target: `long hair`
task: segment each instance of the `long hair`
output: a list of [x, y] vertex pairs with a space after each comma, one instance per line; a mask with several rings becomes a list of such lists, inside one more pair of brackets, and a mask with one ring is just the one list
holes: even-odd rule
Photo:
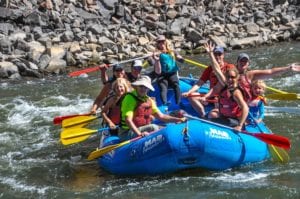
[[112, 87], [112, 88], [115, 93], [117, 86], [122, 85], [123, 85], [125, 89], [125, 93], [129, 92], [133, 89], [131, 89], [131, 85], [129, 81], [127, 79], [123, 78], [118, 78], [113, 82]]

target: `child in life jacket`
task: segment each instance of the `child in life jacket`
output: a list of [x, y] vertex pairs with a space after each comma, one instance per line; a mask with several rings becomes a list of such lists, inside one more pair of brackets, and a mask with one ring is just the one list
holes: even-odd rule
[[121, 102], [125, 94], [131, 91], [131, 87], [129, 81], [124, 78], [118, 78], [113, 82], [112, 87], [114, 94], [112, 95], [107, 99], [105, 104], [102, 109], [101, 114], [105, 123], [109, 126], [111, 135], [117, 135], [118, 131], [117, 130], [117, 125], [119, 125], [120, 121], [121, 114], [120, 109]]
[[249, 109], [249, 114], [248, 121], [252, 121], [254, 119], [256, 122], [257, 123], [261, 122], [264, 118], [264, 105], [266, 104], [266, 100], [263, 96], [265, 92], [266, 86], [265, 82], [262, 80], [254, 80], [251, 84], [251, 91], [252, 97], [249, 101], [248, 103]]

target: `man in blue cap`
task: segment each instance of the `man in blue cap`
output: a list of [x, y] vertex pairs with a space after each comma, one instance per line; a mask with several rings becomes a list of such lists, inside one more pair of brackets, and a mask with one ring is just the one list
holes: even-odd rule
[[[212, 66], [210, 66], [205, 69], [197, 82], [189, 91], [182, 94], [184, 97], [188, 97], [190, 95], [197, 94], [197, 90], [205, 83], [208, 81], [210, 82], [210, 88], [212, 88], [218, 83], [218, 79], [216, 75], [213, 70]], [[205, 48], [210, 54], [212, 51], [216, 60], [220, 66], [222, 71], [224, 72], [228, 69], [236, 67], [232, 64], [227, 63], [229, 62], [224, 61], [224, 48], [220, 46], [215, 46], [211, 43], [207, 43], [206, 45], [205, 43]], [[192, 106], [197, 112], [200, 116], [200, 117], [204, 117], [205, 116], [205, 112], [204, 107], [201, 102], [200, 100], [200, 96], [198, 97], [193, 97], [189, 98], [189, 100]]]

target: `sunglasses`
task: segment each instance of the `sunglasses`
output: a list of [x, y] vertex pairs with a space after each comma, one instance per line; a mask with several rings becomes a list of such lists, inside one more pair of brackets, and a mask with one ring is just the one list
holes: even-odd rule
[[234, 79], [238, 76], [227, 76], [228, 79]]
[[138, 87], [143, 89], [147, 89], [149, 88], [143, 85], [139, 85]]
[[133, 69], [136, 70], [137, 70], [141, 71], [142, 69], [142, 67], [140, 66], [134, 66]]
[[221, 56], [223, 54], [219, 52], [217, 52], [213, 54], [216, 56]]
[[113, 71], [117, 72], [122, 72], [124, 70], [122, 69], [117, 69]]
[[248, 62], [248, 59], [246, 58], [242, 58], [244, 59], [240, 59], [239, 62]]

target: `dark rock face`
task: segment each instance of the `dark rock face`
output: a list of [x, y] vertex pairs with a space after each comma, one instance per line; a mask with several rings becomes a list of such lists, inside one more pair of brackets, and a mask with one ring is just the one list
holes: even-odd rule
[[23, 76], [39, 77], [46, 73], [58, 73], [66, 71], [71, 66], [80, 67], [103, 63], [104, 60], [118, 60], [141, 56], [151, 52], [155, 49], [155, 39], [159, 34], [163, 34], [171, 41], [176, 50], [192, 50], [202, 45], [209, 39], [229, 49], [236, 49], [268, 44], [279, 41], [300, 40], [300, 0], [234, 0], [230, 1], [222, 0], [179, 0], [175, 1], [141, 0], [130, 1], [124, 0], [30, 0], [25, 1], [13, 0], [0, 0], [0, 78], [19, 78]]

